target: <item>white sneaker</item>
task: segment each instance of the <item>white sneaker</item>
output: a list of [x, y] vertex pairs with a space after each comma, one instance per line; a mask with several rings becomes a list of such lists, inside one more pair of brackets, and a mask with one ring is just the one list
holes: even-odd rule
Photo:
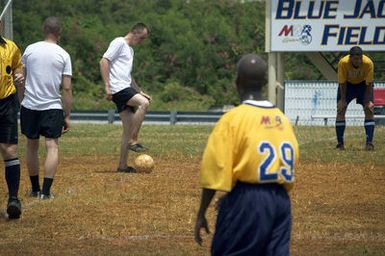
[[54, 199], [54, 195], [52, 193], [48, 194], [50, 195], [40, 194], [40, 199], [43, 200], [50, 200]]

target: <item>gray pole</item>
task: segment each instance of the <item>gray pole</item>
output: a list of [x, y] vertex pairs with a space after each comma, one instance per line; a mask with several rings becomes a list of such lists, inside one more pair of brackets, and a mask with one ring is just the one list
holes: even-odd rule
[[4, 33], [4, 37], [9, 38], [7, 39], [13, 40], [13, 24], [12, 5], [12, 0], [5, 0], [3, 1], [5, 5], [5, 6], [1, 15], [1, 19], [3, 20]]
[[276, 106], [282, 111], [284, 111], [284, 89], [285, 91], [284, 84], [284, 65], [282, 55], [283, 54], [279, 52], [278, 54], [277, 52], [277, 61], [276, 66], [277, 64], [277, 73], [276, 80], [277, 78], [276, 97]]
[[277, 102], [276, 95], [277, 73], [277, 53], [271, 52], [271, 1], [266, 1], [265, 4], [266, 4], [265, 17], [265, 50], [268, 54], [268, 100], [274, 104], [278, 103]]

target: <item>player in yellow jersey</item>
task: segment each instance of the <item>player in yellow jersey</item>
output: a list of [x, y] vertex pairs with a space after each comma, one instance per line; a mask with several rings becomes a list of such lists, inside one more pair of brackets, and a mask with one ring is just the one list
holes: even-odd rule
[[[9, 193], [9, 197], [7, 207], [7, 211], [9, 219], [16, 219], [20, 217], [21, 213], [21, 205], [18, 196], [20, 177], [20, 164], [17, 153], [18, 134], [17, 125], [18, 127], [17, 114], [19, 110], [18, 100], [16, 94], [18, 91], [20, 97], [23, 90], [22, 86], [24, 81], [23, 68], [21, 61], [21, 52], [14, 42], [11, 41], [0, 36], [0, 122], [0, 152], [4, 160], [5, 172], [5, 176]], [[20, 87], [17, 92], [15, 84]]]
[[254, 54], [247, 54], [241, 58], [237, 65], [236, 87], [243, 103], [224, 115], [216, 125], [208, 140], [204, 153], [201, 166], [201, 175], [202, 195], [194, 232], [196, 242], [202, 244], [202, 239], [199, 231], [203, 228], [209, 232], [205, 213], [216, 191], [222, 191], [229, 192], [221, 199], [211, 251], [212, 255], [289, 255], [291, 220], [291, 205], [289, 196], [287, 192], [292, 188], [294, 180], [294, 171], [299, 152], [297, 140], [290, 122], [281, 111], [268, 101], [262, 100], [262, 90], [265, 85], [267, 65], [260, 57]]
[[374, 118], [373, 89], [373, 74], [374, 66], [372, 60], [363, 53], [361, 47], [355, 46], [350, 49], [349, 54], [341, 59], [338, 64], [338, 79], [339, 87], [337, 97], [337, 107], [336, 126], [337, 144], [336, 148], [340, 150], [345, 150], [344, 141], [344, 133], [346, 125], [345, 119], [345, 115], [348, 104], [354, 99], [356, 99], [356, 103], [362, 105], [364, 109], [365, 117], [364, 125], [366, 134], [366, 143], [365, 150], [374, 150], [373, 139], [375, 123]]

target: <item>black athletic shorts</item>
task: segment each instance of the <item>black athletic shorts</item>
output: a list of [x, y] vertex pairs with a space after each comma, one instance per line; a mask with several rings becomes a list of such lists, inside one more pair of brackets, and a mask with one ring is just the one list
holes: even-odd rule
[[[361, 105], [364, 106], [364, 104], [365, 92], [368, 85], [366, 85], [366, 81], [364, 81], [358, 84], [352, 84], [348, 82], [346, 84], [346, 101], [348, 105], [353, 99], [356, 99], [356, 103]], [[341, 97], [340, 89], [338, 88], [337, 100], [337, 104], [340, 99]], [[370, 99], [372, 102], [373, 100], [373, 94]]]
[[17, 116], [19, 109], [19, 105], [18, 100], [16, 94], [12, 94], [6, 98], [0, 100], [0, 143], [9, 144], [18, 144], [18, 120]]
[[41, 135], [47, 138], [55, 139], [61, 137], [62, 129], [64, 125], [64, 114], [63, 110], [59, 109], [42, 110], [42, 111], [28, 109], [22, 106], [20, 111], [21, 127], [21, 131], [27, 138], [32, 139], [39, 139], [40, 134]]
[[135, 95], [139, 93], [134, 89], [130, 87], [128, 87], [112, 95], [112, 100], [115, 104], [117, 108], [118, 113], [122, 112], [123, 111], [128, 108], [129, 109], [133, 112], [135, 112], [136, 109], [133, 107], [127, 105], [127, 101], [128, 101]]

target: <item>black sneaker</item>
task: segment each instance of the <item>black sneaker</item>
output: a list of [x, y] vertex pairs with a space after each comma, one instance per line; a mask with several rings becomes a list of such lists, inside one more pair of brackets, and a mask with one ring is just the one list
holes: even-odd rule
[[118, 172], [132, 173], [136, 173], [138, 171], [134, 168], [129, 166], [123, 169], [118, 168], [117, 171]]
[[137, 143], [138, 144], [131, 144], [129, 147], [129, 149], [133, 151], [138, 153], [140, 152], [144, 152], [148, 150], [149, 149], [145, 147], [141, 144]]
[[373, 143], [369, 142], [370, 143], [366, 143], [365, 150], [368, 151], [373, 151], [374, 150], [374, 146]]
[[41, 191], [30, 191], [28, 195], [28, 197], [36, 198], [40, 198]]
[[344, 144], [342, 143], [338, 143], [336, 147], [336, 149], [341, 150], [341, 151], [345, 150]]
[[8, 201], [7, 208], [8, 218], [11, 219], [16, 219], [20, 218], [21, 212], [21, 204], [18, 198], [16, 197], [10, 197]]

